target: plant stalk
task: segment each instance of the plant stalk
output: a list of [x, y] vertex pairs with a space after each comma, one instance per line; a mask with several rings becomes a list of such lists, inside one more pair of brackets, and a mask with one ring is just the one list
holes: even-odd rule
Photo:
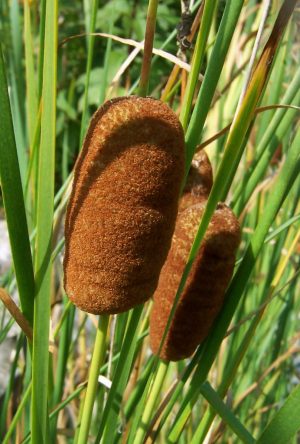
[[144, 52], [141, 73], [140, 81], [139, 85], [138, 94], [143, 97], [147, 96], [148, 93], [151, 64], [153, 44], [156, 24], [157, 9], [158, 5], [158, 0], [149, 0], [147, 16], [144, 47]]
[[153, 410], [156, 404], [164, 382], [167, 373], [168, 367], [168, 362], [160, 360], [155, 378], [149, 390], [149, 394], [141, 420], [138, 427], [136, 435], [134, 440], [134, 444], [142, 444], [146, 430], [153, 414]]
[[97, 389], [99, 373], [101, 367], [105, 356], [106, 344], [106, 337], [109, 320], [109, 315], [101, 315], [99, 319], [93, 354], [91, 364], [90, 371], [87, 388], [84, 400], [82, 415], [77, 444], [85, 444], [88, 440], [88, 435], [92, 417], [94, 403]]

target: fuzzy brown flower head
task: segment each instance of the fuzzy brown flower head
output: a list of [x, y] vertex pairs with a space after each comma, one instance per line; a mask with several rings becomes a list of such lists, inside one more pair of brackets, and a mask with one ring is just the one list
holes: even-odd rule
[[[240, 230], [238, 221], [230, 209], [224, 204], [219, 204], [213, 216], [180, 298], [160, 355], [161, 359], [175, 361], [189, 357], [208, 334], [215, 319], [222, 306], [225, 292], [233, 272], [236, 252], [240, 241]], [[205, 207], [205, 201], [191, 207], [180, 213], [177, 221], [170, 251], [161, 273], [157, 290], [154, 295], [154, 303], [150, 320], [150, 342], [153, 353], [158, 354], [160, 345], [174, 301], [175, 295], [201, 218]]]
[[132, 96], [113, 100], [106, 103], [94, 114], [84, 141], [83, 148], [75, 166], [73, 187], [67, 210], [65, 229], [66, 247], [64, 263], [65, 280], [64, 284], [67, 295], [82, 310], [95, 314], [123, 312], [143, 302], [151, 297], [157, 285], [160, 271], [169, 250], [177, 213], [180, 188], [184, 173], [184, 139], [182, 127], [176, 115], [166, 104], [154, 99]]

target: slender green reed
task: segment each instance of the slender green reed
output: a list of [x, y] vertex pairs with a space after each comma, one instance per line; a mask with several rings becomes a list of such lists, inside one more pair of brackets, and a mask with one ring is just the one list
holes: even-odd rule
[[99, 316], [99, 321], [96, 336], [93, 355], [92, 358], [87, 388], [83, 404], [81, 420], [77, 444], [83, 444], [87, 442], [89, 430], [92, 418], [93, 407], [96, 395], [98, 383], [99, 372], [105, 358], [106, 342], [107, 329], [109, 322], [109, 316], [101, 315], [103, 316]]
[[196, 85], [198, 80], [202, 65], [205, 53], [205, 51], [209, 34], [213, 21], [212, 18], [217, 5], [217, 1], [213, 0], [207, 0], [204, 4], [203, 14], [201, 20], [196, 42], [191, 65], [191, 71], [189, 76], [185, 94], [182, 105], [182, 109], [180, 117], [184, 130], [188, 129], [187, 128], [189, 119], [192, 105], [192, 101], [194, 96]]
[[58, 3], [55, 1], [46, 5], [45, 40], [42, 100], [43, 104], [41, 119], [41, 138], [39, 160], [39, 174], [37, 204], [37, 221], [35, 271], [34, 331], [33, 342], [32, 378], [31, 421], [32, 444], [49, 442], [48, 403], [48, 396], [49, 354], [48, 350], [49, 338], [51, 283], [52, 264], [51, 260], [53, 211], [54, 207], [54, 178], [56, 135], [56, 90], [57, 68], [57, 35]]
[[33, 320], [34, 277], [28, 230], [22, 186], [20, 172], [13, 127], [4, 63], [1, 46], [0, 48], [0, 112], [1, 116], [0, 123], [0, 171], [2, 195], [5, 209], [9, 235], [14, 264], [15, 273], [18, 286], [23, 313], [32, 326]]
[[[82, 144], [83, 140], [87, 127], [89, 118], [88, 113], [88, 99], [90, 80], [90, 75], [92, 67], [93, 57], [94, 52], [95, 36], [91, 34], [88, 38], [88, 51], [86, 71], [85, 78], [85, 86], [83, 107], [81, 123], [80, 136], [80, 145]], [[99, 0], [92, 0], [92, 5], [91, 12], [89, 33], [92, 34], [95, 32], [96, 16], [98, 9], [99, 4]]]

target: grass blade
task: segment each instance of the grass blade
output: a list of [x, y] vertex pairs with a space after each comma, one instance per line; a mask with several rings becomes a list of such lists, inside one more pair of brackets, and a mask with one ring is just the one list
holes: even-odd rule
[[50, 310], [51, 278], [52, 263], [51, 259], [52, 243], [52, 227], [54, 204], [55, 141], [56, 137], [56, 89], [57, 67], [57, 35], [58, 1], [47, 2], [46, 9], [45, 38], [42, 100], [43, 105], [41, 119], [41, 139], [39, 159], [39, 171], [37, 205], [37, 223], [35, 269], [35, 296], [34, 319], [33, 354], [32, 367], [32, 384], [31, 427], [33, 444], [43, 444], [49, 442], [48, 405], [47, 407], [48, 388], [49, 353], [48, 351]]
[[154, 408], [162, 388], [168, 369], [168, 364], [164, 361], [160, 361], [158, 367], [155, 378], [152, 382], [152, 384], [149, 389], [148, 398], [140, 421], [137, 429], [133, 443], [136, 444], [142, 444], [145, 433], [147, 431], [147, 427], [152, 416], [153, 410]]
[[[235, 207], [241, 197], [241, 193], [243, 190], [242, 197], [243, 202], [247, 202], [252, 193], [259, 181], [262, 177], [271, 158], [275, 150], [293, 119], [297, 111], [290, 109], [281, 108], [283, 109], [277, 109], [269, 125], [256, 149], [258, 160], [249, 169], [246, 173], [241, 185], [238, 186], [234, 193], [232, 203]], [[287, 104], [292, 103], [296, 105], [299, 103], [300, 73], [300, 67], [296, 73], [285, 94], [282, 100], [283, 103]]]
[[182, 109], [180, 117], [184, 130], [186, 130], [188, 123], [189, 118], [196, 86], [198, 80], [204, 57], [208, 38], [209, 34], [213, 21], [213, 15], [216, 8], [217, 2], [216, 0], [206, 0], [204, 3], [204, 7], [199, 29], [192, 61], [191, 71], [189, 76], [185, 94], [182, 106]]
[[[233, 431], [239, 438], [243, 443], [252, 444], [256, 441], [248, 431], [234, 415], [231, 410], [227, 406], [220, 397], [216, 391], [212, 388], [210, 384], [206, 381], [201, 387], [201, 393], [209, 403], [213, 409], [217, 412], [224, 421]], [[190, 444], [197, 444], [201, 442], [196, 432]]]
[[236, 0], [231, 2], [226, 2], [226, 6], [223, 15], [218, 32], [215, 44], [207, 67], [202, 85], [191, 117], [186, 136], [187, 156], [187, 162], [186, 169], [188, 172], [193, 155], [200, 138], [209, 109], [224, 63], [235, 28], [243, 5], [243, 0]]
[[109, 320], [109, 316], [103, 315], [99, 316], [99, 320], [91, 365], [87, 388], [84, 400], [83, 411], [78, 438], [78, 444], [85, 444], [88, 439], [88, 435], [92, 417], [92, 412], [96, 394], [96, 390], [98, 385], [98, 381], [99, 373], [101, 367], [105, 356], [106, 342], [106, 337]]
[[[25, 316], [32, 326], [33, 323], [34, 278], [27, 222], [19, 166], [10, 107], [3, 57], [1, 47], [0, 49], [0, 113], [1, 117], [0, 122], [0, 170], [1, 184], [12, 253], [22, 310]], [[14, 196], [13, 200], [9, 196]]]
[[43, 81], [44, 59], [44, 52], [45, 44], [44, 46], [45, 34], [46, 10], [46, 0], [41, 0], [40, 3], [40, 17], [39, 38], [39, 50], [38, 71], [38, 97], [39, 101], [41, 98], [43, 85]]
[[300, 428], [300, 417], [299, 413], [300, 397], [300, 385], [298, 385], [291, 393], [282, 406], [257, 440], [257, 444], [267, 444], [271, 443], [282, 444], [286, 444], [296, 433]]
[[31, 22], [30, 9], [29, 0], [25, 0], [24, 5], [24, 30], [25, 52], [26, 83], [27, 95], [27, 108], [28, 128], [29, 140], [30, 148], [32, 148], [35, 130], [38, 111], [38, 106], [36, 86], [35, 76], [34, 61], [33, 43], [32, 39]]
[[[85, 87], [83, 107], [81, 123], [80, 138], [80, 143], [81, 145], [85, 134], [88, 123], [88, 96], [90, 81], [90, 77], [92, 66], [94, 50], [95, 37], [94, 35], [90, 35], [88, 39], [88, 50], [87, 63], [85, 76]], [[95, 32], [96, 18], [99, 2], [99, 0], [92, 0], [91, 14], [90, 21], [90, 27], [89, 32], [92, 34]]]

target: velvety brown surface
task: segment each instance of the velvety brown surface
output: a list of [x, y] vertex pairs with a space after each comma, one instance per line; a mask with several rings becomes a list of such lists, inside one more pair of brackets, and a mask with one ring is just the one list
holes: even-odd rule
[[[160, 355], [162, 359], [176, 361], [190, 356], [207, 335], [222, 305], [225, 292], [233, 272], [236, 251], [240, 241], [240, 230], [238, 221], [230, 209], [224, 204], [219, 204], [211, 221], [181, 296], [173, 319]], [[153, 353], [157, 354], [174, 300], [177, 289], [205, 206], [205, 201], [191, 207], [180, 213], [178, 217], [170, 251], [161, 273], [157, 290], [154, 295], [154, 302], [150, 320], [150, 342]]]
[[83, 148], [75, 167], [73, 188], [67, 211], [65, 229], [66, 246], [64, 263], [65, 281], [65, 290], [70, 299], [83, 310], [94, 314], [123, 312], [148, 299], [153, 293], [157, 285], [160, 271], [169, 250], [178, 208], [178, 197], [184, 173], [184, 139], [181, 125], [173, 111], [160, 101], [150, 98], [141, 98], [133, 96], [109, 101], [94, 114], [84, 141]]

